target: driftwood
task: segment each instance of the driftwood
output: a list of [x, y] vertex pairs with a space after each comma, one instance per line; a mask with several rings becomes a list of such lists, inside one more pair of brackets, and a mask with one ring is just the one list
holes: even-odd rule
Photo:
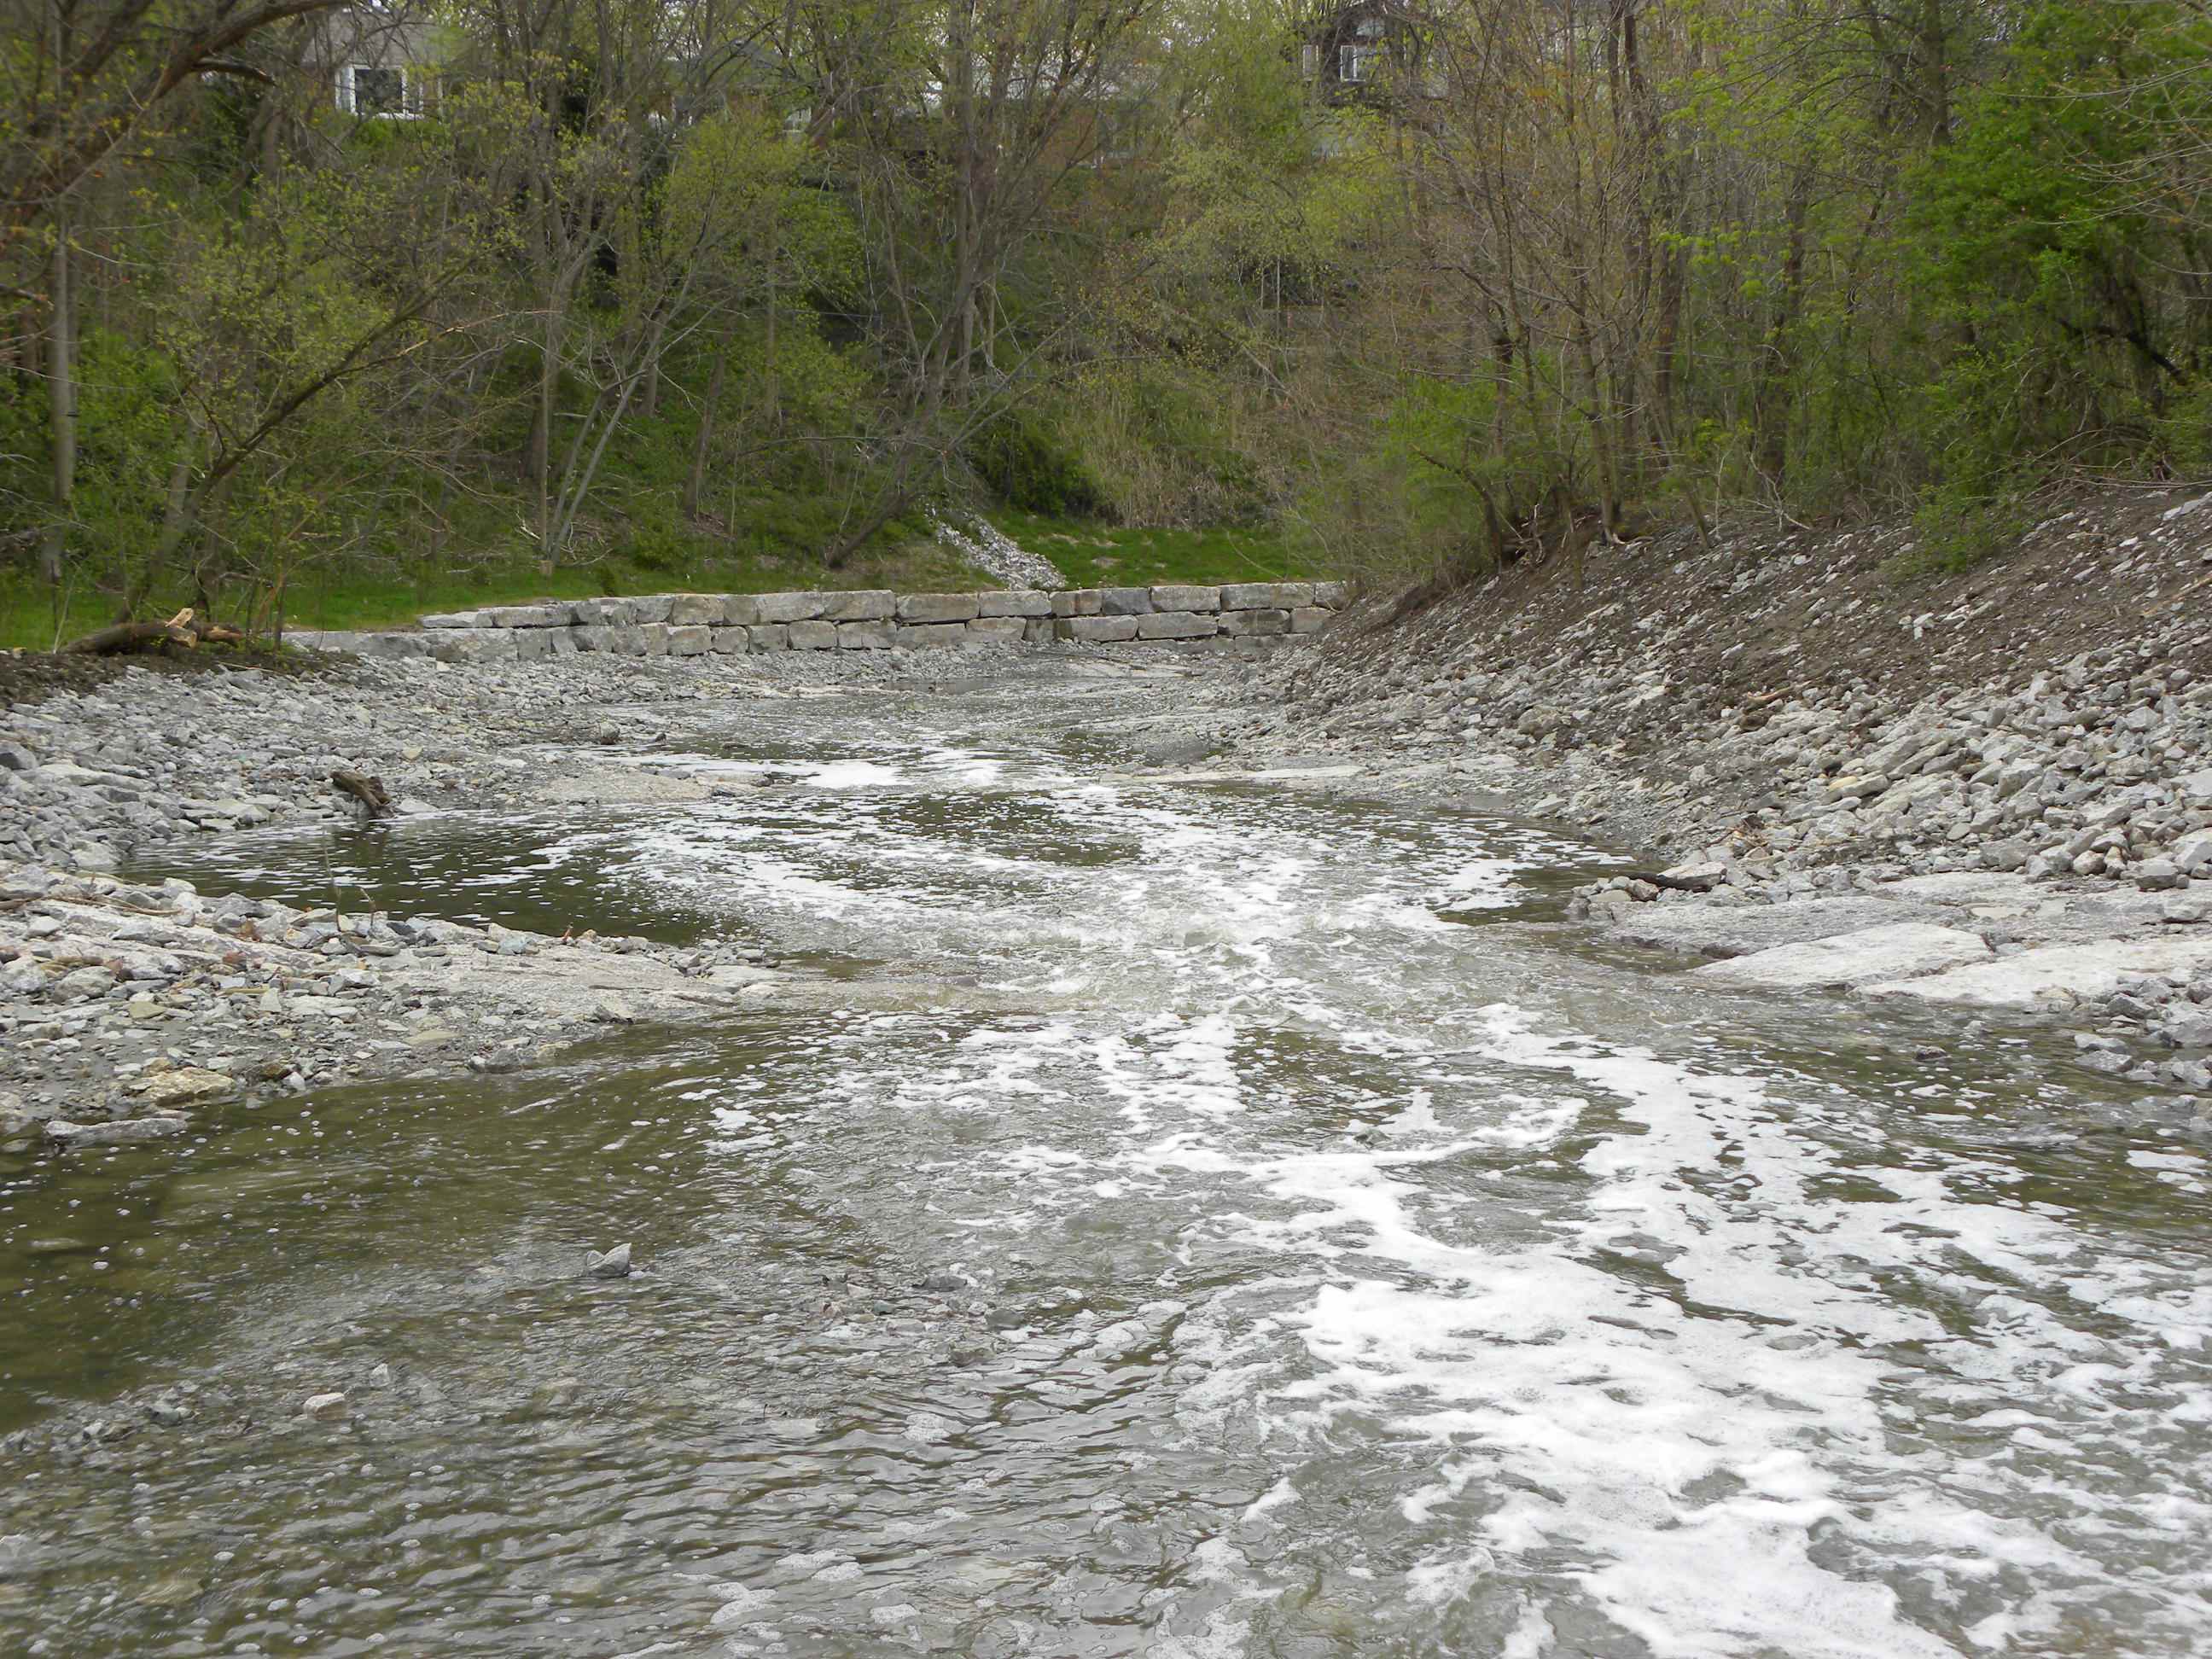
[[366, 818], [373, 821], [394, 816], [396, 811], [380, 780], [356, 771], [341, 769], [331, 772], [331, 781], [336, 787], [358, 802]]
[[125, 622], [87, 635], [60, 647], [63, 654], [125, 654], [165, 651], [170, 648], [191, 649], [203, 643], [236, 644], [246, 637], [237, 629], [199, 620], [189, 607], [165, 622]]

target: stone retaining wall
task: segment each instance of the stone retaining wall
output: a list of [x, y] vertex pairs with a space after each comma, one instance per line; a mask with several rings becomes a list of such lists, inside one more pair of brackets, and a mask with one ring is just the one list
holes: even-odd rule
[[526, 660], [592, 652], [635, 656], [737, 654], [776, 651], [955, 647], [990, 643], [1266, 642], [1317, 632], [1347, 600], [1344, 583], [1279, 582], [1198, 586], [900, 594], [884, 589], [738, 595], [684, 593], [538, 603], [424, 617], [419, 631], [295, 633], [286, 638], [307, 648], [349, 651], [380, 657], [426, 656], [449, 661]]

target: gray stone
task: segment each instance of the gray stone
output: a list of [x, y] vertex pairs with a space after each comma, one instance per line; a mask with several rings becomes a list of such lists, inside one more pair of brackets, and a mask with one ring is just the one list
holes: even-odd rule
[[1100, 614], [1100, 592], [1096, 589], [1063, 590], [1051, 594], [1051, 613], [1054, 617], [1064, 619], [1083, 617], [1095, 617]]
[[310, 1396], [302, 1403], [301, 1414], [318, 1420], [332, 1421], [342, 1419], [348, 1414], [349, 1401], [343, 1393], [332, 1391]]
[[2192, 878], [2212, 877], [2212, 834], [2198, 834], [2186, 837], [2176, 844], [2169, 855], [2170, 861], [2184, 873]]
[[756, 617], [741, 620], [756, 620], [766, 623], [787, 623], [822, 620], [830, 605], [834, 596], [819, 591], [763, 594], [753, 596]]
[[1148, 614], [1139, 618], [1138, 638], [1146, 640], [1190, 640], [1212, 637], [1219, 632], [1218, 618], [1215, 616], [1182, 612]]
[[2124, 981], [2148, 975], [2198, 972], [2212, 967], [2212, 937], [2191, 933], [2166, 933], [2147, 939], [2116, 939], [2037, 947], [1993, 961], [1892, 984], [1880, 983], [1867, 988], [1875, 994], [1893, 994], [1930, 1002], [1985, 1007], [2032, 1008], [2054, 996], [2094, 1000], [2111, 995]]
[[859, 622], [886, 622], [896, 616], [897, 594], [889, 590], [849, 590], [828, 593], [821, 616], [823, 619], [839, 623]]
[[517, 660], [534, 660], [549, 659], [555, 654], [555, 641], [563, 636], [549, 629], [509, 629], [508, 637], [512, 642], [513, 654]]
[[789, 639], [791, 648], [797, 650], [833, 650], [838, 646], [839, 625], [828, 620], [795, 620], [789, 624]]
[[1136, 587], [1109, 587], [1098, 590], [1099, 615], [1106, 617], [1136, 617], [1152, 613], [1153, 607], [1149, 589]]
[[630, 600], [618, 598], [602, 598], [573, 602], [572, 608], [578, 625], [620, 626], [632, 624], [637, 620]]
[[1250, 637], [1287, 635], [1291, 630], [1291, 615], [1288, 611], [1278, 609], [1256, 609], [1222, 612], [1219, 618], [1221, 633], [1232, 636]]
[[1055, 621], [1055, 636], [1060, 640], [1083, 643], [1108, 643], [1129, 641], [1137, 638], [1139, 619], [1133, 617], [1078, 616]]
[[1150, 591], [1153, 609], [1161, 612], [1216, 613], [1222, 610], [1222, 589], [1218, 586], [1176, 585], [1154, 586]]
[[1295, 635], [1318, 633], [1332, 621], [1335, 614], [1334, 610], [1317, 606], [1295, 607], [1291, 612], [1291, 630]]
[[1224, 610], [1284, 609], [1291, 610], [1317, 605], [1316, 586], [1309, 582], [1259, 582], [1224, 585], [1219, 591], [1219, 605]]
[[707, 654], [712, 650], [714, 629], [705, 624], [672, 624], [666, 630], [667, 652], [671, 656], [686, 657]]
[[630, 1245], [627, 1242], [603, 1254], [589, 1254], [587, 1260], [587, 1270], [592, 1276], [607, 1279], [623, 1279], [630, 1276], [633, 1270]]
[[58, 1118], [48, 1121], [44, 1130], [47, 1137], [58, 1144], [72, 1146], [90, 1146], [134, 1143], [174, 1137], [188, 1131], [190, 1120], [179, 1115], [157, 1115], [99, 1123], [78, 1123]]
[[1634, 905], [1619, 915], [1615, 922], [1619, 936], [1630, 942], [1721, 957], [1738, 957], [1781, 945], [1827, 938], [1919, 917], [1893, 902], [1868, 895], [1803, 898], [1780, 904], [1722, 908], [1705, 904]]
[[728, 596], [715, 594], [685, 593], [672, 596], [668, 621], [673, 625], [713, 627], [727, 623]]
[[969, 641], [980, 644], [990, 643], [1020, 644], [1024, 641], [1028, 627], [1027, 620], [1019, 617], [980, 617], [965, 624]]
[[1978, 935], [1921, 922], [1890, 923], [1756, 952], [1693, 970], [1698, 977], [1745, 987], [1771, 988], [1850, 988], [1894, 981], [1987, 959], [1990, 948]]
[[422, 617], [420, 625], [426, 629], [441, 630], [462, 629], [473, 629], [483, 625], [479, 612], [472, 611], [448, 613], [438, 613]]
[[664, 657], [669, 654], [671, 629], [664, 623], [641, 623], [637, 630], [641, 642], [641, 654], [648, 658]]
[[1031, 618], [1049, 617], [1052, 613], [1052, 596], [1039, 590], [1013, 589], [986, 592], [979, 595], [979, 617], [982, 618], [1011, 617]]
[[741, 626], [722, 626], [711, 629], [711, 648], [715, 654], [746, 654], [750, 649], [750, 629]]
[[454, 629], [438, 634], [431, 640], [431, 654], [438, 660], [452, 663], [477, 663], [515, 659], [514, 631], [490, 628]]
[[914, 623], [964, 623], [976, 618], [980, 613], [980, 599], [975, 593], [922, 593], [903, 596], [898, 602], [897, 617], [902, 622]]
[[1314, 584], [1313, 605], [1330, 609], [1341, 609], [1350, 603], [1350, 585], [1343, 581], [1323, 581]]
[[2152, 859], [2136, 866], [2133, 872], [2138, 890], [2144, 891], [2161, 891], [2177, 890], [2186, 886], [2189, 879], [2173, 862], [2161, 859]]
[[1674, 866], [1662, 872], [1667, 879], [1659, 884], [1677, 890], [1699, 893], [1709, 892], [1722, 884], [1728, 874], [1728, 866], [1717, 862], [1697, 862]]
[[632, 622], [641, 626], [666, 623], [669, 620], [675, 596], [668, 594], [633, 597], [629, 602]]
[[896, 629], [896, 642], [904, 648], [957, 648], [968, 644], [967, 624], [963, 622], [901, 624]]
[[751, 650], [756, 653], [784, 651], [789, 648], [789, 624], [762, 623], [749, 629]]
[[485, 625], [504, 629], [544, 629], [568, 625], [573, 618], [567, 605], [540, 604], [529, 605], [494, 607], [481, 612]]
[[856, 620], [840, 623], [836, 627], [838, 648], [842, 650], [878, 650], [889, 648], [894, 642], [895, 625], [885, 620]]

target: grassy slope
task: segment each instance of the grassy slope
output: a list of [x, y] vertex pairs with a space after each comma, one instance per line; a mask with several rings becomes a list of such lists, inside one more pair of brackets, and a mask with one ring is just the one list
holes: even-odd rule
[[[751, 592], [823, 587], [890, 587], [906, 591], [961, 591], [997, 585], [932, 541], [912, 540], [863, 554], [836, 574], [798, 557], [763, 554], [702, 557], [650, 568], [613, 556], [544, 575], [528, 561], [476, 565], [418, 582], [386, 572], [310, 571], [296, 578], [288, 592], [287, 626], [303, 629], [369, 629], [407, 626], [425, 612], [534, 600], [680, 591]], [[993, 520], [1019, 543], [1052, 560], [1073, 586], [1264, 580], [1312, 574], [1279, 537], [1266, 530], [1151, 530], [1097, 526], [1000, 513]], [[95, 594], [75, 594], [58, 629], [52, 598], [43, 586], [21, 577], [0, 576], [0, 647], [43, 650], [112, 621], [108, 604]]]

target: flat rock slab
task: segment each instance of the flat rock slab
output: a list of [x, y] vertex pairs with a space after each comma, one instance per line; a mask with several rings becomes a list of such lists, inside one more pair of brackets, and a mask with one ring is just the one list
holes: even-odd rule
[[1918, 979], [1906, 976], [1865, 986], [1870, 994], [1906, 996], [1929, 1002], [1996, 1008], [2033, 1008], [2053, 994], [2063, 992], [2088, 1001], [2109, 996], [2123, 981], [2148, 975], [2179, 971], [2193, 975], [2212, 967], [2212, 935], [2184, 935], [2050, 945]]
[[1856, 988], [1899, 981], [1988, 959], [1990, 950], [1978, 935], [1920, 922], [1902, 922], [1863, 928], [1762, 951], [1698, 969], [1694, 976], [1750, 988]]
[[2049, 887], [2015, 873], [1958, 872], [1909, 878], [1881, 884], [1879, 890], [1885, 895], [1955, 905], [2030, 904], [2054, 896]]
[[1736, 957], [1773, 948], [1918, 918], [1894, 901], [1864, 896], [1812, 898], [1774, 905], [1720, 906], [1689, 903], [1637, 905], [1622, 914], [1613, 932], [1632, 943], [1721, 957]]

